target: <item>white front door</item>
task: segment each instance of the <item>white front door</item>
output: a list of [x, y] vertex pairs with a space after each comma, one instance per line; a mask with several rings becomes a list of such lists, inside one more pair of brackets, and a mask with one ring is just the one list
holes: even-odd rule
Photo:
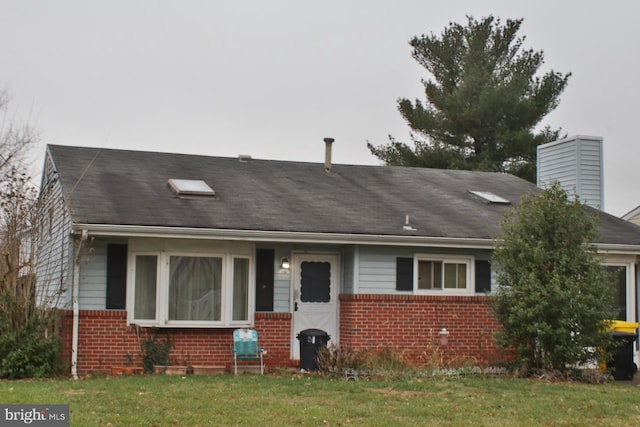
[[339, 256], [332, 254], [294, 254], [292, 266], [293, 288], [293, 319], [292, 342], [292, 359], [299, 360], [300, 343], [297, 338], [299, 332], [308, 329], [319, 329], [327, 332], [330, 337], [330, 343], [338, 343], [337, 316], [337, 303], [340, 286], [339, 281]]

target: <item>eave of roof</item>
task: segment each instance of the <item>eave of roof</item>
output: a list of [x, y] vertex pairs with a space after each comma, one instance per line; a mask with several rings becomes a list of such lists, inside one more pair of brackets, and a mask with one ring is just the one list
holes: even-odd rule
[[214, 229], [174, 227], [115, 225], [93, 224], [75, 224], [74, 229], [78, 232], [83, 230], [94, 236], [171, 238], [200, 239], [220, 239], [242, 241], [265, 242], [339, 244], [358, 244], [400, 246], [444, 247], [478, 249], [492, 249], [495, 241], [488, 239], [450, 238], [415, 236], [410, 234], [404, 235], [386, 235], [296, 232]]
[[[355, 245], [359, 244], [389, 246], [405, 246], [473, 249], [493, 249], [496, 242], [490, 239], [427, 237], [411, 235], [387, 235], [293, 232], [244, 230], [212, 229], [173, 227], [159, 227], [120, 225], [86, 224], [77, 224], [73, 227], [77, 232], [84, 231], [93, 236], [130, 237], [199, 239], [219, 239], [240, 241], [294, 243], [343, 244]], [[596, 242], [594, 245], [599, 253], [616, 254], [635, 254], [640, 255], [640, 245], [617, 244], [601, 243]]]

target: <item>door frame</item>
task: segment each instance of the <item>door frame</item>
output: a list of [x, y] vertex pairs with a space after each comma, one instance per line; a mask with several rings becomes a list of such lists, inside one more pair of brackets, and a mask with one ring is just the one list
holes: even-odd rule
[[[339, 252], [311, 251], [295, 251], [291, 253], [290, 290], [291, 330], [291, 345], [290, 356], [292, 360], [299, 360], [299, 350], [299, 342], [297, 338], [297, 327], [295, 307], [299, 299], [298, 291], [296, 282], [299, 278], [301, 262], [311, 259], [321, 261], [329, 261], [332, 265], [332, 269], [331, 278], [332, 282], [330, 298], [332, 307], [335, 327], [335, 331], [326, 331], [330, 336], [330, 343], [339, 343], [339, 337], [340, 320], [339, 311], [339, 296], [342, 286], [341, 256]], [[336, 285], [333, 286], [334, 279]]]

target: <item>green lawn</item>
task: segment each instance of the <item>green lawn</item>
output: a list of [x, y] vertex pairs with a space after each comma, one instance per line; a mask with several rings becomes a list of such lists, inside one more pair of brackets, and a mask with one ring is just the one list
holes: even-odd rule
[[391, 381], [357, 381], [331, 380], [311, 375], [285, 374], [260, 376], [256, 375], [181, 376], [149, 376], [109, 378], [8, 381], [0, 381], [0, 404], [69, 404], [71, 426], [214, 426], [223, 425], [270, 426], [306, 425], [313, 426], [403, 426], [436, 425], [537, 426], [584, 425], [640, 426], [640, 387], [616, 383], [597, 385], [503, 378], [409, 378]]

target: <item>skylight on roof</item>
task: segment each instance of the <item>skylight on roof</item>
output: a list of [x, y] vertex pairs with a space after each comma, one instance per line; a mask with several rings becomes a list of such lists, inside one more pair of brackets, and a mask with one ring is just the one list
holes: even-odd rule
[[205, 181], [201, 180], [177, 179], [169, 179], [168, 182], [169, 186], [176, 194], [181, 195], [210, 196], [215, 196], [215, 192]]
[[489, 191], [470, 191], [468, 192], [484, 200], [489, 203], [500, 204], [510, 204], [510, 201]]

